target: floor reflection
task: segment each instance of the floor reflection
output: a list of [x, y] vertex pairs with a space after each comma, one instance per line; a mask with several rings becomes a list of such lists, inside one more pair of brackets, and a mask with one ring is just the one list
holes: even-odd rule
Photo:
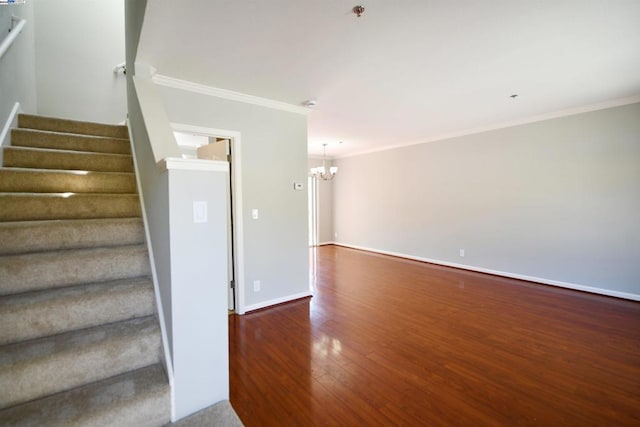
[[326, 335], [324, 335], [317, 339], [313, 342], [313, 356], [325, 357], [330, 354], [334, 356], [339, 356], [342, 350], [342, 345], [339, 339], [333, 338]]

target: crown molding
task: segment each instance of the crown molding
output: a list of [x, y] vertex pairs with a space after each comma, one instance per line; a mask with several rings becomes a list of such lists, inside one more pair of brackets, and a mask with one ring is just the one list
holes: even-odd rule
[[159, 74], [155, 74], [152, 78], [153, 82], [158, 85], [182, 90], [219, 98], [260, 106], [303, 115], [310, 115], [312, 109], [269, 99], [209, 86], [184, 80], [174, 78]]
[[391, 145], [335, 156], [332, 158], [339, 159], [358, 156], [372, 153], [391, 150], [409, 146], [417, 145], [439, 141], [496, 130], [532, 123], [575, 115], [590, 112], [632, 104], [640, 102], [640, 95], [628, 97], [615, 99], [599, 103], [583, 106], [560, 110], [539, 115], [488, 125], [440, 135], [429, 138], [419, 140], [395, 145]]

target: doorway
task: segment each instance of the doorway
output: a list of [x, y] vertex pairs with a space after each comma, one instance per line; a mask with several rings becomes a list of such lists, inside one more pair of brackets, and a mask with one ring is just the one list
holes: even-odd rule
[[228, 259], [228, 309], [239, 314], [244, 314], [243, 269], [241, 200], [240, 149], [240, 134], [236, 132], [178, 124], [172, 124], [174, 135], [184, 157], [227, 162], [229, 166], [229, 171], [227, 187], [227, 219], [228, 231], [227, 235]]

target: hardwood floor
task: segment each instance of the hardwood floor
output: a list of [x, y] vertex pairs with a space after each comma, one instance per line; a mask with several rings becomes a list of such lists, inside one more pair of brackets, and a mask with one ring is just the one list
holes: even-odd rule
[[393, 425], [466, 426], [640, 426], [640, 303], [492, 276], [332, 246], [316, 248], [317, 264], [314, 297], [241, 316], [230, 316], [231, 403], [246, 426], [301, 426], [324, 425], [359, 426]]

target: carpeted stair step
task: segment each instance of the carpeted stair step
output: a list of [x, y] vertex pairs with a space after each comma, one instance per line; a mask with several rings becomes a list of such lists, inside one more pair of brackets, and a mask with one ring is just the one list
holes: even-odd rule
[[0, 193], [0, 221], [52, 220], [57, 219], [123, 218], [132, 217], [139, 217], [141, 214], [138, 194], [86, 193]]
[[56, 132], [60, 132], [119, 138], [128, 139], [128, 130], [126, 126], [105, 124], [81, 121], [40, 116], [24, 114], [18, 114], [18, 127], [23, 128], [43, 130]]
[[89, 171], [108, 172], [134, 172], [132, 155], [74, 151], [20, 147], [12, 147], [11, 146], [3, 148], [3, 167], [31, 168], [40, 169], [56, 169]]
[[172, 423], [168, 423], [163, 427], [203, 427], [207, 426], [230, 427], [245, 427], [233, 408], [229, 400], [222, 400], [193, 414]]
[[0, 384], [8, 384], [12, 386], [0, 388], [0, 408], [6, 408], [56, 393], [155, 364], [160, 362], [161, 343], [157, 319], [153, 316], [119, 322], [0, 347]]
[[59, 288], [87, 283], [98, 282], [145, 276], [149, 276], [150, 270], [146, 245], [132, 245], [112, 247], [55, 251], [16, 255], [11, 255], [0, 257], [0, 275], [2, 282], [0, 289], [0, 295], [7, 295], [51, 288]]
[[0, 425], [16, 427], [37, 426], [108, 426], [160, 426], [170, 422], [170, 391], [163, 368], [157, 364], [42, 399], [33, 401], [0, 411]]
[[55, 192], [96, 193], [136, 193], [136, 188], [135, 174], [131, 173], [113, 172], [97, 172], [15, 168], [1, 168], [0, 173], [0, 192], [34, 192], [38, 193]]
[[152, 315], [155, 311], [153, 284], [149, 278], [140, 278], [128, 279], [83, 285], [11, 295], [0, 298], [0, 323], [4, 329], [0, 337], [0, 345], [33, 339], [125, 320]]
[[28, 129], [11, 129], [11, 145], [14, 146], [77, 151], [119, 154], [131, 154], [130, 140], [126, 139], [74, 134]]
[[19, 254], [50, 250], [75, 249], [103, 246], [111, 246], [141, 244], [145, 241], [143, 224], [141, 218], [109, 218], [105, 219], [67, 220], [4, 222], [0, 222], [0, 255]]

